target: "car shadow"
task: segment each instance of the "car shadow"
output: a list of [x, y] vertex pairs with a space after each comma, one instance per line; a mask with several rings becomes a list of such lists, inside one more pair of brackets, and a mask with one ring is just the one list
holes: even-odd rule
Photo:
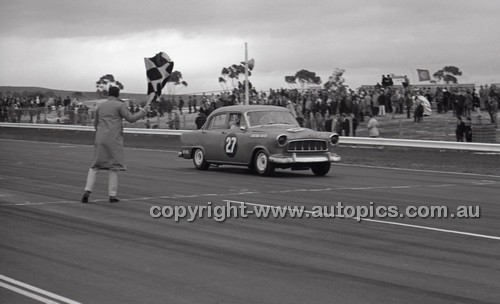
[[326, 178], [330, 175], [322, 176], [317, 176], [313, 174], [311, 170], [300, 170], [280, 169], [276, 169], [273, 175], [268, 177], [260, 176], [256, 173], [249, 169], [245, 167], [225, 165], [223, 166], [215, 166], [211, 165], [207, 171], [200, 171], [194, 168], [188, 168], [193, 172], [198, 172], [202, 173], [207, 172], [215, 172], [219, 173], [224, 174], [245, 175], [250, 177], [267, 178], [322, 178]]

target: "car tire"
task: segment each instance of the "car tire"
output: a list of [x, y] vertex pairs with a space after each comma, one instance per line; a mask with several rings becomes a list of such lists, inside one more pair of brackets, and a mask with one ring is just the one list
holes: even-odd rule
[[313, 173], [317, 176], [324, 176], [329, 172], [331, 165], [331, 163], [329, 162], [324, 162], [322, 163], [318, 163], [311, 166], [311, 169]]
[[256, 153], [254, 160], [254, 169], [257, 174], [263, 176], [271, 176], [274, 172], [275, 167], [274, 166], [269, 160], [269, 155], [263, 150], [261, 150]]
[[196, 149], [193, 154], [193, 163], [196, 169], [201, 170], [206, 170], [209, 168], [210, 164], [206, 161], [204, 153], [205, 152], [201, 149]]

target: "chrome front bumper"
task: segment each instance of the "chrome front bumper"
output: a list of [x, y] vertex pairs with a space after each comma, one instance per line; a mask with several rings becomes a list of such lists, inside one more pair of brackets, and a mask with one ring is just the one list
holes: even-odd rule
[[341, 158], [340, 156], [334, 153], [329, 152], [328, 154], [322, 155], [310, 155], [312, 156], [304, 155], [297, 155], [295, 152], [290, 155], [273, 155], [269, 156], [269, 161], [273, 163], [281, 164], [300, 163], [307, 163], [330, 162], [340, 162]]

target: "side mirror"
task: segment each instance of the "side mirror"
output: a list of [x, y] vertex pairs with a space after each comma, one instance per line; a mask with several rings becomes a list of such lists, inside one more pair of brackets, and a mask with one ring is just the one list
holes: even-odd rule
[[239, 128], [242, 132], [246, 132], [247, 131], [247, 127], [244, 125], [242, 126], [239, 127]]

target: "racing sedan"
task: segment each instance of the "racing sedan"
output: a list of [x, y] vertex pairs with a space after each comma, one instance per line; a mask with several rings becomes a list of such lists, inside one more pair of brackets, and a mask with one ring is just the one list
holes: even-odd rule
[[330, 149], [337, 145], [339, 140], [338, 133], [320, 132], [301, 127], [290, 111], [283, 107], [263, 105], [238, 105], [218, 108], [210, 114], [202, 128], [191, 132], [184, 132], [181, 136], [181, 150], [178, 156], [187, 159], [193, 159], [194, 167], [200, 170], [206, 170], [212, 165], [235, 165], [246, 166], [260, 175], [269, 176], [273, 174], [276, 168], [299, 170], [311, 170], [315, 175], [324, 176], [329, 172], [332, 162], [339, 162], [341, 158]]

